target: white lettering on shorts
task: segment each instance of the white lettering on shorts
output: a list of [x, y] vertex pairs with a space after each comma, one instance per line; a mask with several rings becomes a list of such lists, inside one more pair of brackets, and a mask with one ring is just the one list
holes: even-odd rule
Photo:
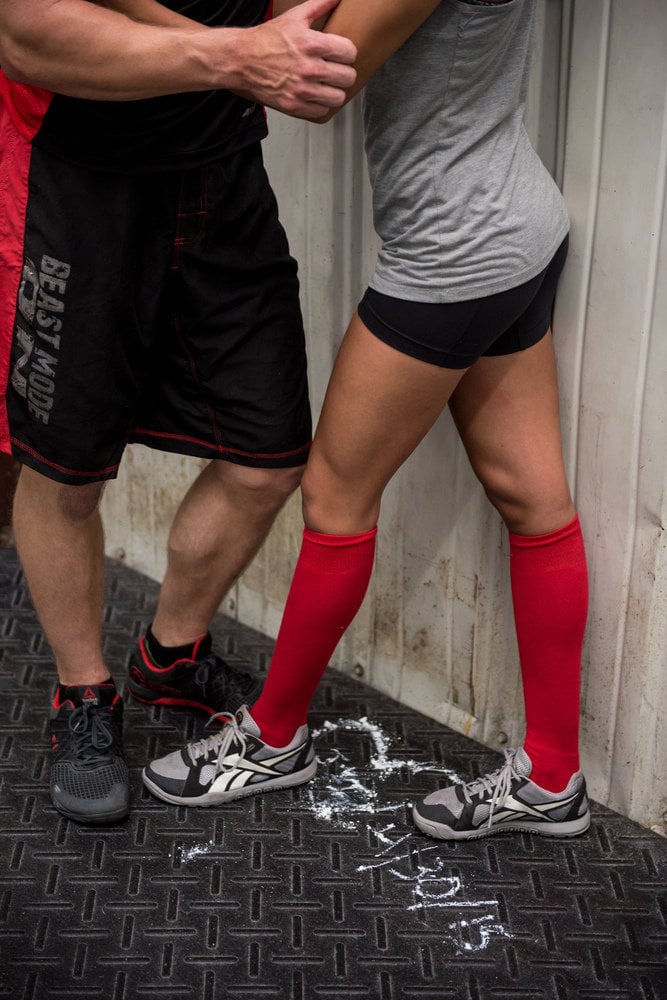
[[30, 328], [29, 334], [18, 320], [15, 329], [15, 357], [17, 348], [21, 353], [14, 362], [11, 378], [12, 388], [27, 401], [30, 413], [44, 424], [48, 425], [57, 389], [57, 375], [67, 284], [71, 271], [71, 265], [44, 254], [38, 269], [32, 260], [25, 258], [18, 298], [18, 313]]
[[27, 377], [21, 372], [29, 363], [34, 346], [34, 338], [28, 333], [17, 323], [15, 331], [15, 343], [23, 352], [15, 362], [11, 377], [11, 383], [15, 391], [20, 395], [25, 398], [27, 393]]

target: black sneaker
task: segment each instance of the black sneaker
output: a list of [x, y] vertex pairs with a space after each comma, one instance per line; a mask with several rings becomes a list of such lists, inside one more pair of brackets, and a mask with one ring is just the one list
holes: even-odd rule
[[133, 697], [141, 702], [158, 705], [181, 706], [199, 709], [212, 715], [225, 711], [235, 712], [242, 704], [252, 705], [259, 695], [262, 684], [248, 673], [237, 670], [211, 651], [212, 640], [209, 633], [195, 643], [192, 659], [179, 659], [166, 669], [158, 666], [150, 656], [145, 637], [141, 638], [135, 650], [131, 653], [128, 665], [128, 688]]
[[122, 723], [123, 703], [113, 683], [69, 688], [73, 697], [60, 701], [58, 692], [53, 703], [50, 721], [51, 745], [51, 770], [50, 789], [52, 801], [56, 809], [68, 818], [84, 824], [101, 824], [119, 822], [129, 813], [129, 775], [122, 748]]
[[225, 723], [219, 731], [152, 762], [143, 771], [143, 783], [157, 797], [170, 803], [194, 806], [209, 806], [224, 803], [261, 792], [292, 787], [310, 780], [316, 774], [317, 762], [307, 724], [299, 727], [290, 743], [284, 747], [273, 747], [263, 741], [258, 727], [244, 705], [236, 714], [219, 713]]
[[456, 840], [474, 839], [505, 830], [529, 832], [552, 837], [572, 837], [585, 832], [591, 824], [584, 775], [579, 771], [572, 775], [563, 792], [554, 793], [542, 788], [530, 780], [532, 762], [523, 748], [505, 751], [505, 764], [498, 770], [466, 784], [453, 785], [432, 793], [413, 807], [413, 817], [416, 825], [423, 832], [437, 839]]

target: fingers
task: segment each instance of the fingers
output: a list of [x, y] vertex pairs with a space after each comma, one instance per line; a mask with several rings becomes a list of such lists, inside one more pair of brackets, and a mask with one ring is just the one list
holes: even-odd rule
[[346, 102], [346, 90], [353, 85], [356, 75], [352, 67], [325, 61], [318, 65], [315, 61], [311, 72], [306, 73], [295, 85], [293, 95], [296, 99], [296, 104], [287, 109], [288, 113], [307, 118], [320, 117], [331, 109], [338, 109]]
[[345, 100], [345, 93], [339, 89], [322, 86], [316, 95], [311, 93], [310, 99], [296, 99], [291, 104], [283, 99], [278, 99], [273, 106], [278, 110], [288, 114], [292, 117], [301, 118], [309, 120], [325, 118], [331, 110], [340, 108]]
[[356, 72], [352, 66], [327, 60], [313, 62], [313, 70], [303, 76], [314, 84], [319, 83], [328, 87], [339, 88], [341, 92], [341, 101], [345, 96], [344, 91], [353, 86], [356, 79]]
[[[318, 32], [308, 31], [308, 39], [302, 43], [300, 56], [295, 59], [290, 57], [288, 65], [282, 67], [275, 94], [264, 97], [263, 103], [294, 116], [311, 119], [323, 117], [332, 109], [337, 110], [345, 103], [348, 91], [356, 82], [356, 70], [348, 60], [357, 53], [353, 45], [351, 54], [347, 48], [347, 39], [330, 36], [323, 36]], [[342, 48], [337, 42], [346, 43]]]
[[[335, 6], [335, 0], [309, 0], [277, 18], [238, 33], [237, 46], [234, 56], [238, 61], [238, 81], [231, 89], [250, 93], [259, 102], [291, 115], [306, 118], [320, 118], [343, 105], [356, 80], [356, 71], [353, 65], [356, 58], [356, 48], [350, 40], [311, 29], [310, 20]], [[307, 11], [306, 17], [300, 14], [304, 7]]]
[[319, 50], [320, 56], [328, 61], [349, 65], [347, 66], [352, 66], [356, 60], [357, 56], [357, 49], [353, 42], [343, 36], [332, 34], [325, 34], [321, 32], [316, 32], [317, 36], [317, 41], [312, 44]]
[[315, 92], [312, 87], [307, 96], [286, 96], [281, 94], [272, 99], [264, 101], [265, 105], [293, 117], [314, 120], [326, 118], [332, 110], [336, 110], [342, 106], [345, 100], [344, 92], [335, 88], [329, 88], [322, 86]]

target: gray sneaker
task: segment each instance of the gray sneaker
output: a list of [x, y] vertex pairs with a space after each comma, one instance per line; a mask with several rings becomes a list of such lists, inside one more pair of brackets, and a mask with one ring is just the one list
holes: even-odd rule
[[208, 806], [224, 803], [257, 793], [298, 785], [307, 781], [315, 775], [317, 764], [310, 734], [307, 725], [300, 726], [289, 745], [279, 748], [270, 746], [261, 739], [260, 730], [249, 713], [247, 706], [242, 706], [236, 714], [220, 713], [210, 719], [221, 718], [225, 722], [219, 731], [151, 763], [143, 771], [143, 783], [156, 796], [165, 801], [181, 805]]
[[455, 840], [475, 839], [505, 830], [530, 832], [553, 837], [572, 837], [587, 831], [590, 821], [585, 780], [581, 772], [574, 773], [564, 791], [555, 793], [546, 790], [529, 780], [532, 764], [523, 747], [505, 751], [505, 765], [496, 771], [466, 784], [453, 785], [433, 793], [413, 806], [413, 818], [420, 831], [438, 839]]

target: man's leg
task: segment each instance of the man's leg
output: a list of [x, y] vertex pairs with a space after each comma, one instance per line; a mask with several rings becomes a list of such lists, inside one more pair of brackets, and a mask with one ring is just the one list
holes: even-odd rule
[[236, 709], [240, 704], [253, 704], [261, 687], [256, 677], [232, 667], [213, 652], [209, 626], [227, 591], [258, 550], [285, 501], [298, 485], [303, 467], [280, 469], [251, 468], [216, 460], [211, 462], [194, 482], [180, 505], [171, 529], [168, 548], [168, 564], [154, 620], [129, 657], [128, 689], [135, 698], [146, 703], [196, 708], [209, 714]]
[[270, 469], [252, 468], [216, 460], [206, 467], [192, 485], [181, 503], [171, 529], [168, 548], [168, 564], [152, 629], [157, 640], [164, 646], [179, 646], [195, 642], [206, 631], [225, 594], [259, 549], [282, 506], [299, 484], [304, 468]]
[[55, 658], [60, 681], [54, 699], [51, 716], [51, 797], [56, 808], [69, 818], [89, 824], [119, 821], [129, 809], [129, 776], [122, 754], [122, 702], [103, 659], [101, 637], [103, 597], [103, 532], [98, 506], [104, 485], [68, 486], [55, 482], [24, 466], [19, 477], [14, 508], [14, 528], [17, 547], [36, 611]]
[[[67, 685], [97, 683], [109, 676], [100, 647], [103, 603], [103, 529], [98, 507], [104, 485], [67, 486], [50, 480], [25, 466], [19, 478], [14, 507], [14, 524], [17, 546], [36, 611], [55, 657], [61, 682]], [[269, 470], [248, 468], [215, 461], [210, 463], [195, 481], [182, 502], [172, 526], [169, 543], [169, 561], [154, 622], [155, 637], [166, 647], [194, 643], [207, 629], [226, 592], [259, 549], [284, 502], [299, 484], [303, 468]]]
[[258, 549], [285, 500], [298, 485], [312, 435], [308, 395], [305, 341], [299, 304], [297, 273], [257, 145], [183, 176], [173, 206], [177, 237], [167, 290], [168, 324], [152, 348], [157, 378], [146, 382], [132, 438], [156, 447], [168, 437], [172, 446], [187, 452], [191, 441], [213, 459], [189, 490], [176, 516], [169, 539], [168, 566], [154, 622], [130, 658], [129, 689], [137, 699], [156, 704], [189, 705], [215, 714], [254, 700], [258, 691], [252, 678], [233, 671], [210, 652], [209, 625], [224, 595]]
[[13, 522], [17, 548], [38, 617], [54, 655], [61, 683], [65, 685], [98, 684], [110, 675], [102, 656], [101, 633], [103, 598], [103, 530], [98, 508], [103, 489], [103, 483], [70, 486], [55, 482], [25, 466], [20, 473], [14, 504]]

